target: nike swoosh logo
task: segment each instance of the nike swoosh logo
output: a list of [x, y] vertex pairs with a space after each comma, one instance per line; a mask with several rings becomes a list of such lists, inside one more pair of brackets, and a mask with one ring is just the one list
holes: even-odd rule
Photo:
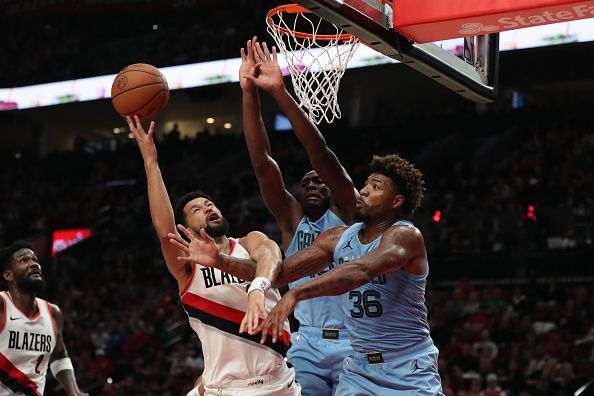
[[294, 378], [287, 386], [287, 388], [290, 388], [294, 381]]
[[21, 317], [17, 317], [15, 318], [11, 316], [10, 315], [10, 320], [16, 320], [21, 319]]

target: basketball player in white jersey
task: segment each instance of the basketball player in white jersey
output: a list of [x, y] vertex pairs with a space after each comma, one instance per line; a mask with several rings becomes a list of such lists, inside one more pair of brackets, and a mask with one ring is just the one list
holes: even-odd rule
[[0, 396], [16, 395], [33, 396], [43, 396], [48, 366], [54, 376], [69, 396], [78, 396], [89, 395], [78, 389], [72, 364], [69, 358], [62, 337], [63, 317], [59, 307], [35, 296], [45, 285], [41, 266], [31, 245], [23, 241], [17, 241], [0, 251], [0, 263], [2, 267], [2, 277], [3, 289], [0, 293]]
[[[277, 244], [259, 232], [251, 232], [243, 238], [227, 238], [229, 224], [208, 195], [198, 191], [187, 194], [177, 203], [175, 213], [171, 205], [158, 165], [156, 148], [153, 141], [154, 121], [146, 134], [137, 116], [134, 123], [128, 116], [128, 125], [139, 146], [145, 165], [150, 210], [153, 224], [160, 239], [162, 252], [169, 270], [176, 280], [183, 306], [192, 327], [202, 342], [205, 367], [202, 377], [205, 395], [268, 395], [289, 396], [300, 395], [300, 386], [295, 382], [293, 369], [288, 367], [285, 361], [286, 351], [290, 343], [290, 332], [287, 320], [281, 343], [260, 345], [258, 337], [242, 331], [252, 329], [280, 299], [280, 295], [276, 289], [270, 289], [270, 279], [275, 278], [279, 270], [282, 256]], [[183, 250], [168, 242], [171, 235], [177, 236], [176, 220], [188, 228], [181, 228], [190, 236], [201, 233], [210, 235], [215, 241], [217, 250], [225, 257], [234, 257], [255, 262], [256, 279], [251, 284], [217, 269], [205, 267], [196, 262], [187, 262]]]

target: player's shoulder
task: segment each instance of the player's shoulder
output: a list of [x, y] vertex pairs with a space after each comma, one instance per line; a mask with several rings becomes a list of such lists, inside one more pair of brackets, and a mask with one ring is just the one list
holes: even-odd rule
[[397, 222], [392, 225], [385, 233], [383, 238], [387, 237], [396, 239], [400, 241], [405, 242], [412, 244], [419, 244], [424, 245], [424, 240], [421, 230], [414, 225], [410, 222], [406, 221], [407, 222]]
[[263, 232], [257, 231], [251, 231], [244, 236], [236, 239], [237, 242], [243, 246], [246, 247], [254, 243], [255, 242], [260, 242], [269, 239]]
[[59, 306], [58, 305], [42, 299], [39, 300], [43, 301], [46, 304], [49, 310], [53, 317], [62, 317], [62, 312]]

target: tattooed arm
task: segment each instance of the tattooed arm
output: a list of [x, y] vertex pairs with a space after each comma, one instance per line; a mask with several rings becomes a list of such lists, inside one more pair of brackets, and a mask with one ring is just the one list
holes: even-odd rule
[[424, 266], [425, 253], [423, 237], [418, 229], [410, 227], [392, 226], [384, 234], [378, 247], [356, 260], [338, 266], [321, 276], [293, 290], [298, 301], [323, 296], [339, 295], [356, 288], [385, 273], [398, 270], [411, 260], [419, 257]]
[[333, 260], [334, 249], [340, 238], [347, 227], [345, 226], [338, 226], [329, 229], [321, 233], [308, 248], [303, 249], [288, 257], [284, 260], [278, 277], [273, 283], [273, 287], [277, 288], [286, 285], [291, 282], [316, 273], [330, 264]]
[[[236, 258], [219, 252], [213, 240], [201, 229], [199, 234], [195, 236], [188, 231], [184, 226], [178, 224], [178, 229], [188, 237], [189, 243], [176, 234], [169, 233], [170, 242], [182, 250], [186, 256], [180, 258], [206, 266], [216, 268], [245, 280], [250, 281], [256, 277], [256, 264], [253, 260]], [[334, 249], [343, 232], [348, 227], [338, 226], [327, 230], [319, 235], [310, 247], [303, 249], [283, 260], [279, 275], [272, 280], [272, 287], [277, 288], [285, 285], [293, 281], [318, 272], [332, 262]]]
[[426, 257], [423, 237], [418, 229], [410, 227], [392, 226], [383, 234], [382, 239], [378, 247], [360, 258], [351, 262], [340, 265], [311, 281], [291, 290], [283, 296], [281, 300], [271, 312], [268, 317], [256, 330], [262, 332], [261, 342], [265, 341], [268, 331], [263, 331], [272, 328], [271, 334], [274, 343], [282, 331], [284, 321], [293, 310], [299, 301], [324, 296], [331, 296], [340, 295], [367, 283], [372, 279], [388, 272], [396, 271], [404, 267], [416, 273], [424, 273], [426, 262]]

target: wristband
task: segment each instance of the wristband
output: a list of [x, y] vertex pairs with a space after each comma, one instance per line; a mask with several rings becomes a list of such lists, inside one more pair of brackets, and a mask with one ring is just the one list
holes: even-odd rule
[[66, 358], [59, 359], [54, 361], [50, 364], [50, 370], [54, 377], [60, 372], [64, 370], [70, 370], [74, 371], [74, 369], [71, 361], [70, 358], [66, 357]]
[[271, 285], [271, 281], [268, 279], [264, 277], [256, 277], [252, 282], [248, 290], [247, 294], [251, 293], [254, 290], [261, 290], [264, 294], [270, 289]]

